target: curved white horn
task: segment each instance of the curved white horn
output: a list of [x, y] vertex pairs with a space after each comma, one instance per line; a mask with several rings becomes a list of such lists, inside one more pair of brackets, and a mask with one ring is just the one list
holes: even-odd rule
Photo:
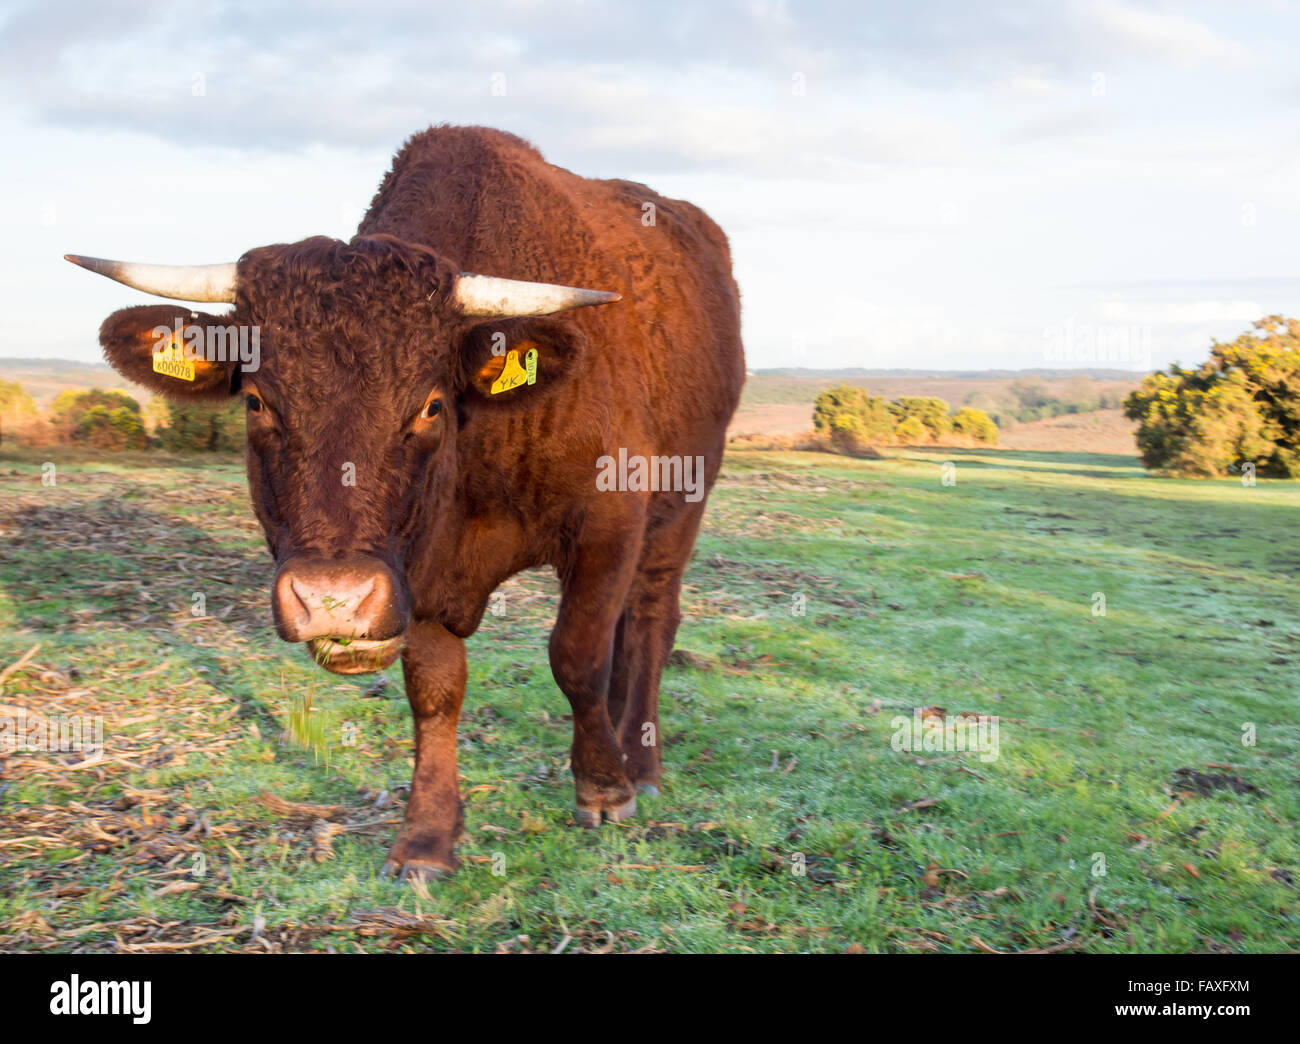
[[540, 316], [578, 307], [608, 303], [621, 300], [621, 294], [558, 285], [486, 276], [462, 272], [454, 285], [453, 299], [465, 315], [487, 317]]
[[222, 302], [231, 303], [235, 302], [236, 268], [234, 263], [191, 266], [156, 265], [131, 263], [69, 254], [63, 256], [70, 262], [144, 292], [167, 298], [198, 302]]

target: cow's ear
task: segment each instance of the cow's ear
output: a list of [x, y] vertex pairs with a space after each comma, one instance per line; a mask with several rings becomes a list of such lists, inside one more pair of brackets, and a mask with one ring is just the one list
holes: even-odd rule
[[176, 305], [148, 305], [126, 308], [109, 315], [100, 328], [100, 341], [107, 359], [116, 371], [133, 382], [172, 399], [222, 399], [236, 391], [241, 364], [239, 347], [249, 345], [249, 338], [231, 322], [231, 316], [197, 313]]
[[587, 353], [588, 342], [584, 334], [571, 323], [562, 319], [545, 317], [486, 320], [462, 331], [453, 346], [457, 367], [457, 385], [464, 401], [475, 406], [506, 409], [525, 407], [535, 404], [581, 370]]

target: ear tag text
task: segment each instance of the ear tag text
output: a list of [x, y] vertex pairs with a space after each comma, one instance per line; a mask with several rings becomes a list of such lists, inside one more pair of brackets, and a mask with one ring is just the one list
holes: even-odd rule
[[181, 344], [174, 333], [170, 341], [153, 352], [152, 357], [152, 368], [154, 372], [185, 381], [193, 382], [196, 378], [196, 365], [192, 359], [187, 359]]
[[518, 349], [510, 349], [506, 355], [505, 362], [501, 373], [490, 387], [490, 394], [494, 395], [514, 389], [528, 382], [528, 374], [520, 363]]
[[525, 357], [526, 377], [526, 381], [528, 385], [534, 385], [537, 380], [538, 352], [536, 348], [530, 348]]

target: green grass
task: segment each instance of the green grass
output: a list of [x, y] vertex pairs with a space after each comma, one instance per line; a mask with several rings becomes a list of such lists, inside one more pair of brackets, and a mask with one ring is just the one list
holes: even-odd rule
[[[715, 663], [713, 670], [671, 667], [664, 676], [665, 789], [633, 822], [588, 833], [573, 826], [567, 705], [549, 677], [544, 643], [555, 608], [555, 581], [538, 571], [506, 584], [504, 608], [470, 642], [470, 684], [461, 731], [460, 769], [467, 806], [461, 873], [420, 893], [378, 876], [409, 777], [413, 747], [399, 672], [349, 679], [327, 674], [273, 636], [267, 606], [268, 560], [234, 459], [58, 456], [58, 486], [40, 486], [42, 455], [9, 456], [0, 467], [0, 667], [42, 647], [0, 690], [0, 704], [105, 716], [106, 762], [73, 770], [81, 755], [10, 754], [0, 784], [0, 944], [6, 949], [422, 949], [903, 950], [1266, 951], [1299, 949], [1300, 716], [1295, 706], [1300, 650], [1300, 485], [1150, 479], [1126, 456], [937, 449], [868, 462], [808, 454], [738, 453], [728, 457], [687, 581], [677, 645]], [[893, 718], [926, 706], [999, 716], [999, 755], [892, 749]], [[1241, 778], [1256, 789], [1193, 791], [1175, 777], [1179, 768]], [[261, 803], [263, 791], [286, 801], [341, 806], [322, 815]], [[943, 462], [955, 463], [955, 485], [942, 484]]]

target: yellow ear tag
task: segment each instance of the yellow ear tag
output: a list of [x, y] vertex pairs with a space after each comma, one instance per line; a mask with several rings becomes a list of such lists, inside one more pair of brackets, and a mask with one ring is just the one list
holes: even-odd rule
[[510, 349], [507, 353], [505, 363], [501, 373], [490, 387], [490, 394], [497, 394], [514, 389], [527, 382], [527, 374], [524, 368], [520, 365], [518, 350]]
[[196, 366], [193, 360], [186, 359], [180, 342], [173, 333], [171, 341], [152, 353], [152, 368], [154, 372], [178, 379], [193, 382], [196, 378]]
[[536, 348], [532, 348], [526, 353], [525, 361], [527, 380], [527, 385], [534, 385], [537, 380], [538, 352]]

